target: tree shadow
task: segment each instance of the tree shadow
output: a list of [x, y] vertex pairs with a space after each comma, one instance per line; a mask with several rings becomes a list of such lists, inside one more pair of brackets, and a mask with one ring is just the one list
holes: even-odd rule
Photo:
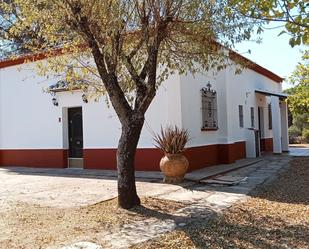
[[183, 231], [187, 235], [197, 248], [208, 248], [212, 246], [215, 248], [263, 248], [267, 249], [272, 248], [305, 248], [304, 246], [309, 244], [309, 234], [307, 226], [299, 225], [282, 225], [282, 227], [269, 227], [265, 224], [244, 224], [227, 221], [223, 218], [218, 218], [220, 219], [213, 220], [203, 224], [199, 223], [193, 223], [188, 227], [179, 230]]
[[180, 223], [184, 223], [188, 224], [189, 223], [194, 222], [195, 219], [206, 216], [210, 218], [214, 217], [218, 214], [217, 213], [209, 207], [207, 207], [199, 205], [193, 206], [195, 205], [189, 205], [189, 204], [184, 207], [180, 208], [180, 209], [173, 212], [173, 213], [156, 210], [142, 205], [130, 209], [130, 211], [136, 214], [144, 216], [146, 218], [154, 218], [158, 220], [164, 221], [165, 220], [170, 220], [174, 221], [176, 225]]
[[[42, 168], [20, 167], [0, 167], [0, 174], [2, 170], [4, 172], [9, 174], [24, 175], [46, 176], [53, 177], [78, 178], [94, 179], [113, 180], [117, 180], [117, 170], [94, 170], [90, 169], [68, 168]], [[142, 172], [142, 176], [138, 175], [136, 177], [136, 181], [147, 182], [161, 183], [163, 178], [164, 177], [160, 177], [159, 172], [152, 172], [147, 175], [147, 172]]]
[[309, 205], [309, 157], [299, 157], [292, 160], [289, 164], [289, 168], [281, 173], [270, 182], [266, 184], [261, 185], [256, 189], [249, 194], [253, 197], [278, 202], [292, 204], [296, 204]]
[[[166, 248], [166, 241], [172, 241], [172, 246], [167, 248], [187, 248], [189, 242], [196, 248], [263, 248], [267, 249], [272, 248], [304, 248], [309, 245], [309, 228], [305, 225], [299, 225], [287, 224], [286, 221], [280, 218], [276, 218], [266, 215], [262, 217], [255, 217], [250, 210], [243, 210], [244, 221], [240, 221], [227, 218], [223, 215], [219, 215], [211, 209], [192, 209], [191, 212], [196, 211], [194, 217], [185, 217], [173, 214], [164, 213], [141, 206], [141, 207], [132, 209], [132, 212], [144, 215], [148, 218], [155, 218], [162, 221], [167, 220], [171, 220], [175, 222], [177, 226], [175, 230], [171, 233], [165, 234], [166, 238], [158, 237], [147, 242], [147, 248]], [[190, 242], [186, 241], [181, 234], [185, 235]], [[144, 248], [143, 243], [136, 248]], [[184, 224], [186, 226], [178, 226]]]

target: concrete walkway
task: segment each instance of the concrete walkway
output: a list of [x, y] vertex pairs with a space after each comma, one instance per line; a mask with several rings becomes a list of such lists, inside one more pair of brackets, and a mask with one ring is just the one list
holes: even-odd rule
[[[0, 173], [4, 172], [8, 174], [25, 175], [39, 175], [43, 176], [66, 177], [88, 178], [105, 179], [113, 179], [117, 178], [117, 170], [94, 170], [75, 168], [67, 168], [63, 169], [53, 168], [40, 168], [18, 167], [0, 167]], [[197, 170], [191, 172], [186, 174], [185, 179], [191, 181], [198, 181], [202, 179], [221, 174], [240, 168], [252, 165], [262, 160], [261, 157], [257, 159], [243, 159], [231, 164], [226, 164], [218, 165], [207, 167]], [[147, 181], [154, 182], [155, 180], [160, 181], [163, 179], [163, 174], [159, 171], [136, 171], [135, 174], [137, 180], [142, 181]]]
[[291, 145], [289, 148], [289, 152], [287, 153], [291, 156], [293, 156], [300, 157], [298, 156], [305, 157], [303, 156], [309, 157], [309, 144], [305, 144], [303, 145]]
[[[94, 170], [72, 169], [44, 169], [16, 167], [9, 167], [5, 168], [0, 168], [0, 204], [3, 209], [13, 207], [9, 203], [19, 201], [46, 206], [65, 208], [76, 207], [90, 205], [117, 197], [117, 182], [116, 176], [117, 172], [112, 170]], [[251, 165], [261, 160], [240, 160], [234, 164], [209, 167], [189, 173], [186, 178], [189, 180], [177, 185], [166, 184], [162, 183], [163, 176], [161, 172], [136, 172], [137, 182], [137, 191], [143, 196], [158, 196], [177, 191], [182, 189], [186, 189], [196, 183], [192, 182], [211, 176], [224, 173], [239, 168]]]
[[[242, 177], [247, 177], [247, 181], [243, 182], [236, 186], [214, 185], [206, 185], [197, 183], [181, 188], [175, 190], [168, 193], [157, 193], [156, 197], [163, 199], [178, 201], [185, 203], [187, 206], [179, 210], [172, 215], [167, 215], [163, 218], [152, 217], [145, 220], [124, 225], [120, 228], [109, 231], [103, 231], [95, 236], [101, 244], [93, 245], [99, 248], [127, 248], [131, 246], [157, 237], [164, 233], [169, 232], [179, 227], [185, 226], [198, 219], [210, 219], [235, 203], [239, 201], [243, 201], [250, 196], [250, 193], [260, 184], [272, 181], [281, 170], [285, 170], [291, 157], [287, 156], [271, 156], [262, 158], [264, 160], [247, 167], [243, 167], [231, 172], [226, 173], [225, 176]], [[78, 249], [73, 244], [61, 249]]]
[[[280, 171], [285, 169], [292, 157], [287, 155], [280, 156], [267, 156], [257, 160], [240, 161], [232, 165], [221, 165], [216, 169], [211, 167], [188, 174], [188, 180], [179, 185], [162, 184], [162, 173], [144, 172], [138, 172], [137, 183], [138, 193], [142, 196], [149, 196], [182, 202], [186, 206], [171, 215], [163, 214], [159, 216], [155, 215], [145, 220], [124, 225], [118, 229], [100, 231], [91, 238], [85, 238], [85, 241], [74, 241], [63, 249], [98, 248], [127, 248], [132, 245], [157, 237], [162, 234], [184, 226], [198, 219], [210, 219], [238, 201], [242, 201], [249, 197], [252, 192], [258, 185], [272, 180]], [[58, 170], [52, 169], [8, 168], [1, 168], [0, 173], [0, 205], [3, 212], [7, 209], [14, 208], [14, 203], [19, 201], [38, 204], [43, 206], [62, 207], [66, 208], [90, 205], [117, 196], [117, 184], [114, 171], [93, 171], [69, 169], [62, 169]], [[199, 180], [218, 174], [233, 177], [246, 177], [246, 181], [234, 186], [201, 184]], [[51, 249], [59, 249], [59, 245], [53, 245]], [[89, 245], [83, 248], [79, 245]]]

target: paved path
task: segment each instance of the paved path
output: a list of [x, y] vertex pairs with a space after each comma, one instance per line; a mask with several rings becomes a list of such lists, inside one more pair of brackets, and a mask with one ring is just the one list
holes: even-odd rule
[[[0, 167], [0, 172], [4, 173], [20, 175], [35, 175], [57, 177], [70, 177], [85, 178], [108, 179], [113, 179], [117, 177], [117, 170], [94, 170], [75, 168], [39, 168], [17, 167]], [[215, 175], [220, 174], [243, 167], [251, 165], [258, 162], [263, 160], [259, 158], [255, 159], [245, 159], [239, 160], [234, 163], [230, 164], [224, 164], [207, 167], [197, 170], [191, 172], [186, 174], [185, 179], [192, 181], [196, 181]], [[135, 174], [137, 180], [142, 181], [150, 181], [152, 182], [156, 180], [161, 181], [163, 178], [163, 174], [159, 171], [136, 171]]]
[[289, 154], [291, 156], [304, 156], [309, 157], [309, 145], [307, 144], [308, 145], [299, 146], [295, 145], [297, 146], [290, 146], [289, 151], [288, 155]]
[[[62, 176], [57, 176], [33, 174], [24, 174], [20, 172], [18, 173], [5, 170], [0, 170], [0, 204], [2, 211], [14, 207], [12, 204], [20, 201], [45, 206], [64, 208], [70, 208], [91, 205], [106, 200], [117, 197], [117, 182], [115, 178], [97, 177], [86, 177], [70, 176], [66, 175]], [[192, 184], [191, 182], [186, 182], [180, 185], [171, 185], [162, 183], [162, 181], [157, 180], [157, 182], [145, 181], [137, 181], [137, 191], [143, 195], [151, 196], [166, 193], [172, 192]]]
[[[172, 215], [167, 215], [160, 218], [154, 217], [141, 221], [125, 225], [118, 229], [110, 231], [105, 231], [97, 235], [98, 240], [103, 241], [102, 246], [96, 245], [100, 248], [127, 248], [132, 245], [140, 243], [159, 236], [164, 233], [174, 230], [178, 227], [182, 227], [198, 219], [210, 219], [232, 205], [236, 202], [245, 200], [249, 195], [258, 185], [272, 180], [278, 173], [278, 171], [286, 169], [291, 158], [287, 156], [273, 156], [264, 158], [259, 163], [227, 173], [225, 175], [241, 177], [239, 176], [247, 177], [247, 181], [236, 186], [214, 185], [205, 185], [196, 183], [185, 188], [177, 189], [168, 193], [158, 194], [155, 196], [164, 199], [179, 201], [187, 204], [186, 207], [179, 210]], [[78, 249], [72, 245], [61, 249]]]
[[[3, 208], [9, 208], [11, 202], [21, 201], [46, 206], [68, 208], [89, 205], [106, 200], [117, 197], [117, 192], [116, 171], [112, 170], [94, 170], [72, 169], [55, 169], [11, 167], [0, 168], [0, 203]], [[187, 177], [190, 180], [179, 185], [163, 184], [162, 181], [163, 177], [161, 172], [136, 172], [138, 192], [145, 196], [157, 196], [186, 188], [194, 183], [190, 181], [202, 179], [214, 175], [256, 163], [261, 160], [251, 159], [245, 159], [232, 164], [209, 167], [189, 173]]]
[[[153, 196], [158, 198], [183, 202], [186, 206], [176, 212], [172, 215], [163, 214], [154, 216], [139, 222], [135, 222], [114, 230], [108, 231], [102, 231], [95, 235], [98, 241], [103, 241], [102, 246], [89, 243], [86, 241], [80, 241], [79, 245], [89, 245], [86, 247], [74, 247], [74, 245], [69, 245], [64, 249], [91, 248], [126, 248], [131, 245], [136, 244], [157, 237], [178, 227], [184, 226], [196, 219], [210, 219], [236, 202], [245, 200], [256, 187], [258, 185], [268, 180], [277, 175], [277, 172], [287, 167], [289, 161], [291, 156], [271, 156], [262, 158], [263, 160], [247, 167], [240, 168], [232, 172], [225, 173], [226, 176], [247, 177], [247, 181], [243, 182], [236, 186], [214, 185], [206, 185], [191, 181], [178, 185], [163, 184], [156, 178], [139, 178], [137, 184], [138, 192], [145, 196]], [[93, 204], [116, 196], [116, 179], [112, 176], [101, 175], [101, 176], [70, 174], [58, 175], [46, 170], [9, 168], [11, 169], [0, 169], [0, 205], [2, 210], [15, 207], [11, 203], [19, 201], [57, 207], [73, 207]], [[56, 244], [52, 248], [59, 248]], [[93, 239], [90, 241], [94, 242], [97, 240]]]

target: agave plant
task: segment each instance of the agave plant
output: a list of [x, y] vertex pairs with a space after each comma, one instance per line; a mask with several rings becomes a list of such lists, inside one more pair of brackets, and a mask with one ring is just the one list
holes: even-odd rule
[[164, 129], [161, 126], [161, 131], [159, 134], [155, 134], [154, 136], [155, 146], [161, 150], [166, 154], [176, 154], [181, 153], [185, 150], [185, 146], [188, 141], [190, 140], [188, 132], [186, 129], [181, 129], [176, 126], [169, 126]]

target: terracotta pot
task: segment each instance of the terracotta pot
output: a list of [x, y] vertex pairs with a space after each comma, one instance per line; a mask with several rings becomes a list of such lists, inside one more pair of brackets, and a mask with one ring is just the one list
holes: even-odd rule
[[182, 181], [187, 171], [189, 164], [188, 160], [187, 159], [184, 155], [180, 154], [165, 154], [165, 156], [161, 159], [160, 164], [160, 168], [161, 170], [164, 174], [164, 179], [163, 181], [167, 183], [178, 183]]

